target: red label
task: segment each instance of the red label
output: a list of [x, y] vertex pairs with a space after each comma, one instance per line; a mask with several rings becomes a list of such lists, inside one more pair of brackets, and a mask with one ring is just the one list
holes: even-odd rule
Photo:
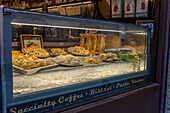
[[126, 7], [127, 11], [130, 11], [130, 5], [128, 3]]
[[144, 10], [146, 8], [145, 3], [146, 2], [142, 2], [141, 5], [141, 9]]
[[117, 7], [119, 6], [115, 5], [114, 10], [114, 12], [117, 12], [119, 8]]

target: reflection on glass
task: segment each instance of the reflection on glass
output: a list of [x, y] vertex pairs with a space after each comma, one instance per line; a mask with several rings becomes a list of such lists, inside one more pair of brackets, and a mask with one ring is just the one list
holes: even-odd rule
[[38, 26], [38, 32], [34, 33], [35, 27], [37, 26], [22, 25], [22, 27], [16, 24], [12, 24], [12, 30], [18, 34], [17, 37], [13, 32], [12, 37], [16, 39], [20, 37], [21, 34], [27, 34], [24, 29], [27, 29], [27, 31], [34, 31], [29, 35], [33, 34], [42, 35], [43, 48], [38, 47], [35, 41], [31, 42], [28, 48], [22, 48], [22, 52], [20, 46], [13, 46], [12, 56], [13, 66], [13, 89], [14, 95], [24, 94], [47, 89], [65, 86], [75, 84], [112, 77], [120, 76], [124, 76], [125, 74], [136, 73], [146, 71], [146, 68], [144, 68], [146, 61], [146, 51], [147, 46], [146, 37], [142, 32], [130, 32], [125, 34], [121, 34], [121, 36], [119, 32], [112, 32], [105, 30], [94, 30], [89, 29], [84, 30], [77, 28], [77, 29], [54, 27], [50, 27]]

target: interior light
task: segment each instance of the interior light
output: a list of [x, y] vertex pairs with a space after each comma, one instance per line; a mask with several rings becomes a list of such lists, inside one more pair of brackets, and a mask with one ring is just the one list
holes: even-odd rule
[[22, 24], [20, 25], [34, 26], [44, 27], [48, 27], [61, 28], [75, 29], [86, 30], [93, 30], [102, 31], [113, 32], [117, 32], [125, 34], [124, 33], [123, 31], [115, 30], [99, 29], [91, 28], [81, 28], [75, 27], [61, 26], [47, 25], [39, 24], [35, 24], [25, 23], [21, 23], [12, 22], [10, 23], [14, 25], [18, 25]]

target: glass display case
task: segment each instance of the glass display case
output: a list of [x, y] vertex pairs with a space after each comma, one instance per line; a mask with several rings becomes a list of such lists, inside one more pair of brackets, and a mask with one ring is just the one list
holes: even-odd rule
[[6, 111], [10, 113], [21, 112], [40, 112], [61, 107], [66, 106], [109, 94], [115, 94], [145, 85], [149, 82], [149, 55], [150, 33], [148, 29], [132, 25], [120, 23], [95, 20], [48, 14], [35, 12], [31, 12], [23, 10], [11, 9], [0, 7], [0, 24], [1, 32], [0, 36], [1, 40], [1, 74], [3, 82], [2, 83], [4, 98], [4, 103], [8, 109]]

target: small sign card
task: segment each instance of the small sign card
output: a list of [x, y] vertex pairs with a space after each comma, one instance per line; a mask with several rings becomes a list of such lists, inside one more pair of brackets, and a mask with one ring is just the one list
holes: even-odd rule
[[33, 46], [37, 46], [43, 48], [43, 44], [42, 35], [35, 35], [21, 34], [20, 37], [21, 45], [21, 49], [26, 48]]
[[136, 23], [136, 25], [144, 26], [149, 28], [151, 32], [151, 38], [153, 38], [154, 30], [154, 20], [137, 20]]

